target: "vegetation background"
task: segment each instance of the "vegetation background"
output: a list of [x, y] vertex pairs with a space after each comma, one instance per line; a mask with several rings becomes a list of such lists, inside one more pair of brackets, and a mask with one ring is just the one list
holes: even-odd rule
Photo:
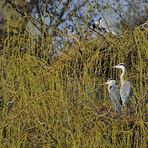
[[[123, 30], [122, 36], [118, 37], [114, 36], [110, 33], [105, 36], [98, 33], [94, 37], [90, 35], [96, 32], [86, 25], [86, 29], [93, 32], [85, 32], [85, 29], [73, 34], [65, 32], [56, 26], [51, 24], [53, 32], [48, 33], [44, 23], [40, 22], [39, 30], [41, 34], [36, 39], [25, 27], [30, 19], [35, 24], [34, 20], [31, 16], [27, 7], [23, 7], [14, 1], [4, 1], [8, 3], [2, 5], [8, 11], [14, 11], [16, 16], [16, 20], [19, 20], [15, 27], [13, 27], [12, 19], [10, 13], [6, 19], [1, 20], [3, 23], [1, 30], [0, 59], [0, 147], [27, 147], [25, 148], [33, 147], [37, 148], [44, 147], [96, 147], [109, 147], [146, 148], [148, 145], [148, 72], [148, 34], [147, 27], [142, 31], [140, 25], [130, 27], [126, 24], [120, 22]], [[120, 71], [113, 70], [111, 67], [121, 62], [127, 64], [127, 72], [126, 79], [132, 83], [133, 95], [130, 99], [128, 108], [123, 110], [121, 114], [114, 112], [108, 95], [107, 88], [104, 84], [108, 77], [113, 77], [119, 81]], [[59, 36], [65, 36], [61, 46], [54, 42]], [[27, 6], [34, 7], [39, 3], [30, 2]], [[57, 50], [62, 52], [57, 54]], [[25, 8], [23, 12], [21, 8]], [[61, 17], [57, 18], [61, 21]], [[48, 1], [49, 5], [52, 2]], [[83, 30], [85, 33], [82, 35]]]

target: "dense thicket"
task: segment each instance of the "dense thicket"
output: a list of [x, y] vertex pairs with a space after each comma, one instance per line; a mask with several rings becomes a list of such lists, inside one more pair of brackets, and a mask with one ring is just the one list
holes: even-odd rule
[[[148, 147], [147, 138], [148, 128], [147, 124], [148, 98], [148, 53], [147, 30], [141, 31], [138, 27], [133, 30], [129, 30], [120, 38], [113, 37], [109, 35], [104, 38], [99, 37], [91, 40], [82, 40], [75, 38], [76, 45], [64, 51], [62, 55], [53, 59], [49, 52], [50, 46], [50, 37], [45, 40], [36, 41], [26, 33], [9, 36], [6, 38], [1, 38], [0, 63], [0, 139], [0, 147], [86, 147], [132, 147]], [[128, 109], [123, 109], [122, 115], [115, 113], [110, 102], [107, 91], [107, 86], [103, 85], [107, 78], [113, 77], [119, 80], [119, 71], [113, 71], [112, 66], [121, 62], [127, 65], [127, 79], [131, 82], [134, 95], [130, 100]]]

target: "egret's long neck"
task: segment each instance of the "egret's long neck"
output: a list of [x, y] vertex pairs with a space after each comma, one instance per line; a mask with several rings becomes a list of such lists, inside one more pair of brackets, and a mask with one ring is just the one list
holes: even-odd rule
[[122, 69], [121, 67], [122, 72], [120, 76], [121, 85], [122, 85], [124, 81], [125, 70], [124, 66]]
[[108, 84], [108, 91], [110, 92], [111, 87], [114, 85], [115, 85], [115, 81], [114, 81]]
[[108, 90], [110, 93], [110, 88], [112, 85], [113, 84], [108, 84]]

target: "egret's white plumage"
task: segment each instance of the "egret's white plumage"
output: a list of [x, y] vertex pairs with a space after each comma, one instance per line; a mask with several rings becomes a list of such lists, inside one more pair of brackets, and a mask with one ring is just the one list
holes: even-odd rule
[[108, 83], [108, 88], [109, 96], [113, 105], [116, 112], [121, 112], [120, 96], [120, 92], [118, 86], [116, 85], [116, 81], [110, 78], [106, 83], [107, 85]]
[[120, 94], [123, 106], [126, 106], [129, 100], [129, 98], [132, 94], [131, 86], [130, 82], [125, 80], [124, 78], [125, 72], [125, 65], [122, 63], [121, 63], [117, 65], [112, 68], [117, 68], [122, 70], [122, 72], [120, 76], [121, 87], [120, 88]]

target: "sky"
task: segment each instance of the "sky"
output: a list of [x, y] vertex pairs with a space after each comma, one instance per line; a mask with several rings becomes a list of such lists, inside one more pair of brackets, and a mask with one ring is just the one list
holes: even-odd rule
[[[145, 7], [148, 6], [148, 1], [146, 0], [115, 0], [119, 2], [118, 3], [114, 3], [114, 0], [87, 0], [89, 1], [89, 3], [80, 9], [77, 13], [78, 16], [83, 17], [81, 16], [86, 16], [88, 15], [86, 22], [86, 24], [84, 24], [84, 22], [76, 17], [73, 17], [73, 21], [75, 21], [75, 25], [78, 27], [80, 26], [83, 30], [83, 26], [85, 27], [90, 23], [97, 20], [101, 17], [103, 17], [103, 19], [101, 21], [101, 26], [104, 26], [102, 27], [107, 28], [108, 25], [110, 27], [108, 28], [114, 32], [119, 32], [119, 30], [118, 25], [121, 20], [121, 16], [117, 14], [116, 10], [118, 10], [122, 16], [128, 23], [130, 25], [134, 25], [132, 24], [136, 23], [136, 17], [138, 17], [138, 11], [140, 15], [142, 12], [147, 13], [145, 12], [144, 11]], [[76, 34], [76, 31], [71, 32], [72, 28], [73, 27], [68, 27], [66, 26], [71, 26], [73, 25], [72, 21], [68, 20], [66, 20], [66, 21], [58, 26], [58, 27], [60, 30], [65, 31], [65, 29], [68, 33], [69, 34]], [[29, 32], [30, 32], [36, 36], [40, 35], [40, 31], [30, 22], [28, 22], [27, 27]], [[48, 14], [44, 13], [44, 14], [43, 18], [46, 25], [51, 25], [51, 20]], [[84, 0], [73, 0], [73, 2], [70, 6], [70, 10], [72, 10], [75, 6], [76, 5], [83, 3]], [[36, 8], [35, 7], [32, 11], [32, 17], [38, 19], [38, 16]], [[60, 4], [57, 12], [61, 10], [63, 7], [63, 3], [67, 0], [63, 0]], [[133, 9], [128, 9], [127, 1], [131, 1], [131, 6], [134, 5]], [[68, 10], [62, 18], [67, 17], [67, 16], [69, 12]], [[97, 2], [100, 7], [97, 10], [97, 6], [95, 2]], [[58, 36], [57, 38], [57, 42], [59, 42], [60, 38]], [[55, 23], [56, 19], [52, 22], [52, 26]], [[51, 32], [50, 28], [49, 27], [49, 32]], [[129, 20], [129, 16], [131, 16], [130, 18]], [[62, 40], [63, 40], [62, 36], [61, 39]], [[42, 2], [41, 5], [43, 5]], [[40, 25], [38, 24], [37, 24], [38, 26]], [[131, 14], [128, 13], [130, 12]]]

